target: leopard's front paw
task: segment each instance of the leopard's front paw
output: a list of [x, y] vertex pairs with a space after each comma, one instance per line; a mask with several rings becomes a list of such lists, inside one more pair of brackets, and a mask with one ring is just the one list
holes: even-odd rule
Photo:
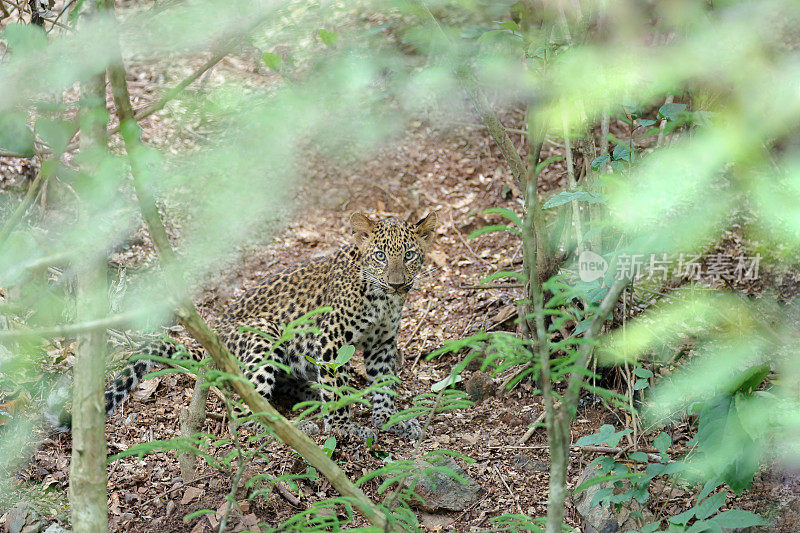
[[[415, 419], [408, 419], [396, 423], [385, 429], [385, 431], [392, 433], [404, 438], [412, 440], [416, 440], [422, 437], [423, 432], [419, 422]], [[381, 427], [386, 423], [384, 422], [380, 427]]]
[[312, 436], [320, 434], [320, 430], [318, 425], [314, 421], [308, 420], [304, 420], [297, 423], [295, 426], [308, 436]]
[[364, 441], [370, 439], [374, 442], [377, 442], [376, 433], [372, 429], [352, 422], [347, 422], [333, 425], [331, 429], [335, 433], [345, 436], [354, 436]]

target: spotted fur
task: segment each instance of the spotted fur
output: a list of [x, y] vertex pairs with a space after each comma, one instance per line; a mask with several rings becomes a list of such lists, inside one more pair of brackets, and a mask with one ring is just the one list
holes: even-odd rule
[[[324, 388], [313, 388], [310, 384], [319, 383], [332, 387], [342, 387], [348, 384], [347, 366], [340, 368], [335, 376], [309, 361], [305, 354], [321, 362], [333, 362], [341, 345], [351, 344], [363, 349], [366, 372], [372, 384], [382, 376], [395, 375], [398, 358], [396, 338], [404, 302], [432, 242], [437, 217], [434, 212], [414, 225], [396, 218], [387, 218], [374, 222], [360, 212], [351, 216], [351, 225], [356, 235], [356, 242], [326, 256], [297, 263], [272, 276], [250, 289], [225, 311], [216, 329], [229, 351], [242, 362], [247, 376], [260, 394], [268, 400], [321, 398], [329, 402], [334, 394]], [[139, 360], [128, 365], [107, 389], [105, 396], [107, 413], [113, 412], [151, 368], [151, 361]], [[280, 335], [280, 324], [287, 324], [313, 310], [329, 306], [333, 310], [315, 316], [315, 324], [320, 334], [303, 334], [279, 345], [270, 353], [273, 344], [264, 336], [252, 331], [239, 331], [244, 327], [251, 327], [275, 337]], [[338, 433], [355, 435], [362, 438], [374, 437], [374, 430], [352, 422], [348, 407], [326, 414], [325, 429]], [[380, 429], [395, 411], [391, 385], [385, 391], [373, 393], [372, 401], [372, 422]], [[416, 420], [409, 420], [392, 426], [389, 430], [406, 438], [418, 438], [422, 433]], [[165, 342], [145, 346], [142, 352], [167, 357], [174, 356], [175, 347]], [[272, 364], [264, 364], [265, 354], [272, 361], [292, 368], [289, 375]]]

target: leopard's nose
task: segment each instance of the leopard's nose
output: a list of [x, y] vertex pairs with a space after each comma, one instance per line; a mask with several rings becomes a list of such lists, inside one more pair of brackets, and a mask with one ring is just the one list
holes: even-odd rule
[[404, 286], [406, 284], [402, 283], [389, 283], [389, 286], [393, 288], [395, 292], [399, 292]]

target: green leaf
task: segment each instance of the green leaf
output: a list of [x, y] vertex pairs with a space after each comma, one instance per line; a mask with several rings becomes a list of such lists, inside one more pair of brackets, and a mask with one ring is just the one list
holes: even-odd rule
[[638, 462], [642, 462], [646, 463], [649, 460], [646, 452], [638, 451], [630, 454], [628, 456], [630, 459]]
[[524, 283], [526, 282], [527, 278], [523, 273], [514, 271], [510, 271], [502, 270], [504, 271], [499, 271], [479, 280], [479, 283], [487, 283], [496, 280], [496, 279], [509, 278], [517, 279], [519, 282]]
[[75, 131], [73, 124], [67, 121], [53, 120], [45, 117], [41, 117], [36, 120], [35, 127], [36, 132], [39, 136], [50, 148], [55, 154], [60, 154], [65, 151], [71, 137], [74, 135]]
[[576, 190], [578, 191], [563, 191], [550, 198], [543, 206], [544, 209], [547, 209], [559, 206], [565, 204], [574, 200], [589, 203], [604, 203], [606, 202], [605, 198], [598, 194], [590, 193], [586, 191]]
[[697, 501], [701, 501], [707, 497], [710, 493], [723, 483], [717, 478], [713, 478], [705, 483], [702, 489], [697, 498]]
[[615, 160], [621, 160], [628, 161], [632, 159], [631, 154], [629, 147], [623, 144], [617, 144], [612, 151], [612, 155]]
[[646, 127], [654, 125], [656, 122], [655, 120], [647, 119], [638, 119], [637, 122], [639, 126]]
[[669, 447], [672, 443], [671, 437], [665, 432], [661, 432], [654, 440], [654, 445], [657, 450], [662, 454], [666, 454]]
[[619, 443], [622, 437], [632, 432], [632, 430], [627, 429], [617, 432], [614, 431], [614, 427], [609, 424], [605, 424], [595, 433], [590, 435], [586, 435], [578, 439], [575, 444], [576, 446], [589, 445], [607, 445], [611, 447], [616, 447]]
[[499, 231], [503, 231], [511, 233], [521, 237], [521, 232], [517, 229], [513, 227], [504, 225], [497, 224], [495, 225], [490, 225], [479, 228], [471, 232], [468, 236], [469, 239], [473, 239], [482, 234], [487, 233]]
[[721, 528], [715, 523], [704, 520], [696, 520], [690, 527], [686, 529], [684, 533], [699, 533], [703, 532], [714, 533], [721, 533]]
[[274, 71], [279, 71], [282, 65], [282, 60], [277, 54], [266, 52], [262, 55], [262, 59], [267, 67]]
[[201, 509], [184, 516], [183, 520], [187, 522], [192, 520], [200, 516], [210, 514], [215, 514], [216, 511], [208, 509]]
[[337, 33], [328, 31], [324, 29], [320, 29], [318, 32], [318, 35], [324, 44], [329, 47], [333, 47], [337, 42], [339, 37]]
[[605, 297], [608, 292], [608, 289], [604, 287], [600, 287], [591, 290], [586, 293], [585, 299], [589, 302], [593, 303], [597, 303], [601, 301]]
[[747, 393], [753, 392], [756, 389], [763, 383], [770, 371], [770, 365], [766, 363], [752, 367], [742, 373], [742, 375], [736, 384], [729, 392], [733, 393], [739, 391]]
[[8, 47], [13, 54], [38, 51], [43, 49], [48, 45], [47, 37], [43, 29], [36, 25], [19, 23], [12, 23], [7, 25], [1, 35], [6, 41]]
[[582, 491], [591, 486], [609, 481], [615, 481], [635, 477], [640, 474], [634, 473], [628, 473], [626, 474], [614, 474], [592, 478], [584, 482], [573, 490], [571, 494], [576, 494]]
[[640, 378], [634, 383], [633, 388], [634, 391], [642, 390], [648, 387], [649, 383], [649, 381], [645, 378]]
[[626, 169], [625, 163], [621, 162], [623, 161], [614, 160], [609, 163], [611, 167], [614, 172], [622, 172]]
[[538, 176], [544, 168], [553, 163], [559, 161], [564, 158], [560, 156], [552, 156], [538, 163], [535, 168], [534, 175]]
[[659, 109], [658, 113], [658, 117], [667, 119], [669, 121], [676, 121], [685, 110], [687, 106], [685, 104], [675, 103], [668, 103], [670, 104], [665, 104]]
[[652, 533], [656, 531], [660, 528], [661, 523], [660, 519], [659, 521], [653, 522], [645, 525], [640, 529], [640, 533]]
[[490, 208], [483, 211], [483, 214], [489, 214], [494, 213], [499, 214], [514, 223], [518, 227], [522, 229], [523, 223], [520, 217], [512, 210], [508, 208], [500, 207], [496, 207], [494, 208]]
[[504, 28], [513, 31], [517, 31], [520, 29], [519, 28], [518, 24], [513, 21], [495, 21], [495, 23]]
[[610, 157], [608, 154], [604, 154], [595, 158], [591, 161], [590, 166], [593, 171], [598, 171], [610, 162]]
[[79, 14], [83, 11], [82, 6], [85, 0], [77, 0], [74, 6], [67, 19], [67, 25], [72, 26], [77, 19]]
[[704, 520], [714, 514], [725, 502], [727, 498], [727, 491], [724, 491], [710, 496], [696, 506], [696, 517], [701, 520]]
[[653, 377], [653, 372], [648, 369], [640, 367], [633, 369], [634, 376], [635, 375], [638, 377], [645, 378], [649, 378]]
[[695, 508], [693, 507], [688, 510], [676, 515], [669, 518], [668, 521], [673, 524], [685, 525], [695, 514]]
[[768, 523], [765, 519], [758, 515], [744, 510], [736, 509], [731, 509], [720, 513], [712, 518], [710, 520], [722, 527], [731, 529], [736, 528], [741, 528], [767, 525]]
[[337, 356], [334, 361], [334, 368], [338, 368], [347, 363], [353, 356], [355, 352], [355, 348], [354, 345], [347, 344], [340, 347], [337, 353]]
[[323, 450], [330, 459], [336, 447], [337, 442], [335, 436], [329, 436], [325, 441], [323, 445]]
[[27, 114], [16, 112], [7, 112], [0, 114], [0, 147], [24, 157], [30, 157], [34, 155], [34, 135], [27, 125]]
[[431, 386], [432, 392], [438, 392], [450, 386], [463, 380], [462, 375], [458, 374], [454, 376], [452, 374], [444, 379], [439, 381]]

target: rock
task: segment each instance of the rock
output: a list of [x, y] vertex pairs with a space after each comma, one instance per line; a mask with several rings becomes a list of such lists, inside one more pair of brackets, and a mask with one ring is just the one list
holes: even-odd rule
[[512, 457], [512, 464], [515, 469], [528, 472], [549, 472], [549, 465], [542, 462], [531, 459], [528, 455], [522, 454], [518, 454]]
[[9, 533], [39, 533], [43, 531], [47, 525], [47, 522], [43, 520], [29, 503], [24, 502], [16, 505], [6, 514], [5, 530]]
[[[573, 497], [575, 507], [581, 518], [582, 528], [583, 533], [613, 533], [634, 530], [638, 530], [637, 520], [631, 517], [631, 513], [637, 512], [642, 514], [644, 524], [653, 521], [652, 514], [640, 503], [632, 499], [621, 504], [621, 509], [617, 513], [608, 503], [601, 505], [590, 506], [594, 497], [600, 490], [612, 488], [615, 494], [625, 492], [630, 489], [630, 483], [623, 479], [620, 488], [615, 488], [613, 482], [598, 483], [587, 488]], [[600, 467], [597, 465], [583, 471], [576, 483], [577, 487], [586, 481], [598, 476]]]
[[447, 515], [430, 513], [422, 511], [419, 516], [420, 525], [422, 525], [426, 531], [443, 531], [448, 529], [455, 522], [455, 518]]
[[52, 523], [48, 528], [44, 530], [44, 533], [70, 533], [70, 530], [68, 530], [64, 528], [58, 524]]
[[[462, 511], [477, 501], [482, 488], [478, 483], [464, 472], [451, 457], [444, 456], [434, 462], [429, 462], [421, 459], [416, 461], [417, 471], [422, 472], [433, 467], [446, 467], [462, 478], [466, 479], [466, 483], [438, 471], [429, 472], [416, 477], [414, 492], [422, 499], [413, 498], [408, 502], [411, 506], [431, 513], [441, 511]], [[408, 485], [414, 479], [413, 475], [404, 481]]]
[[492, 395], [497, 390], [497, 385], [486, 372], [476, 371], [472, 375], [465, 384], [465, 389], [471, 400], [476, 403], [480, 403], [484, 399]]

